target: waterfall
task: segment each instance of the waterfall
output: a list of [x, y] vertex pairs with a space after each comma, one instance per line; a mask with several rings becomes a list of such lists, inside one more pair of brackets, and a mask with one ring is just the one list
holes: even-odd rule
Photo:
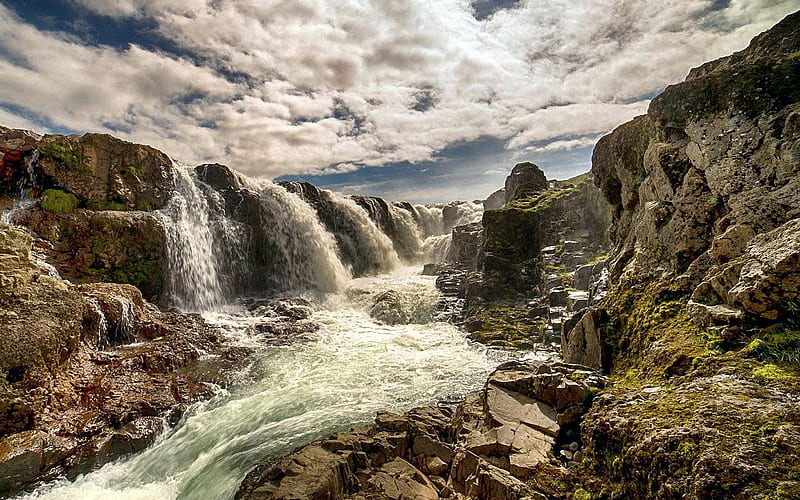
[[209, 205], [206, 197], [199, 187], [193, 168], [175, 163], [176, 181], [175, 191], [167, 207], [162, 211], [167, 243], [167, 302], [185, 311], [204, 311], [220, 305], [225, 301], [224, 288], [218, 272], [218, 257], [215, 251], [215, 242], [209, 217]]
[[269, 181], [261, 181], [245, 180], [246, 187], [259, 193], [260, 225], [265, 234], [269, 236], [272, 252], [274, 277], [280, 290], [314, 290], [322, 292], [330, 292], [338, 290], [352, 277], [337, 254], [336, 242], [332, 234], [323, 227], [313, 208], [298, 196]]
[[399, 255], [403, 255], [408, 262], [414, 262], [418, 260], [423, 241], [420, 229], [416, 222], [412, 212], [407, 208], [393, 204], [389, 204], [389, 214], [395, 226], [395, 237], [394, 241]]
[[447, 234], [445, 235], [431, 236], [425, 239], [422, 248], [422, 254], [423, 262], [428, 263], [440, 263], [445, 262], [450, 250], [452, 239], [452, 234]]
[[426, 239], [435, 236], [439, 236], [445, 234], [443, 216], [441, 207], [433, 206], [415, 205], [413, 207], [422, 237]]
[[356, 229], [350, 235], [353, 240], [354, 254], [357, 259], [370, 267], [369, 272], [384, 272], [392, 270], [400, 264], [399, 258], [389, 237], [381, 231], [369, 217], [366, 211], [351, 199], [328, 192], [332, 200], [348, 217]]
[[390, 271], [399, 264], [399, 259], [392, 242], [370, 217], [366, 209], [351, 199], [303, 182], [282, 182], [278, 184], [300, 197], [314, 208], [320, 221], [335, 237], [341, 260], [349, 267], [354, 277]]

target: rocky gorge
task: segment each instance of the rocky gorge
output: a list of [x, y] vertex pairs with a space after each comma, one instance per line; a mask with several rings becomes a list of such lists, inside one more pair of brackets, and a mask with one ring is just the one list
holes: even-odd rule
[[[306, 183], [255, 182], [220, 164], [181, 166], [159, 151], [103, 135], [61, 136], [0, 128], [0, 191], [5, 207], [0, 233], [0, 496], [24, 493], [65, 499], [88, 491], [156, 497], [419, 499], [454, 498], [509, 499], [738, 498], [787, 499], [800, 497], [800, 346], [798, 292], [800, 276], [800, 12], [755, 38], [745, 50], [697, 68], [652, 100], [648, 112], [599, 139], [589, 173], [567, 180], [551, 180], [532, 162], [515, 165], [504, 187], [484, 201], [428, 206], [336, 194]], [[399, 267], [424, 265], [424, 276], [381, 278]], [[171, 461], [186, 468], [163, 471]]]

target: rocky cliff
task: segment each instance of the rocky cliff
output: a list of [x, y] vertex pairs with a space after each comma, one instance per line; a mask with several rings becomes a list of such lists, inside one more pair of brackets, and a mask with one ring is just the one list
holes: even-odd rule
[[37, 197], [41, 200], [37, 205], [14, 215], [15, 221], [28, 227], [43, 240], [39, 246], [61, 275], [77, 283], [108, 282], [131, 284], [139, 288], [150, 300], [157, 300], [164, 290], [165, 242], [163, 226], [157, 217], [148, 211], [165, 207], [174, 189], [174, 173], [172, 161], [164, 154], [150, 147], [126, 142], [107, 135], [89, 134], [82, 136], [37, 135], [31, 132], [0, 127], [0, 207], [23, 195], [29, 198]]
[[604, 498], [797, 498], [800, 493], [800, 428], [797, 378], [800, 373], [800, 340], [797, 303], [800, 280], [800, 127], [800, 16], [797, 12], [754, 40], [746, 50], [693, 70], [684, 82], [670, 87], [652, 101], [647, 114], [621, 126], [599, 141], [592, 158], [595, 181], [615, 210], [611, 227], [610, 294], [563, 338], [565, 359], [610, 370], [610, 389], [600, 396], [583, 423], [583, 439], [589, 449], [586, 472], [597, 481], [593, 489]]

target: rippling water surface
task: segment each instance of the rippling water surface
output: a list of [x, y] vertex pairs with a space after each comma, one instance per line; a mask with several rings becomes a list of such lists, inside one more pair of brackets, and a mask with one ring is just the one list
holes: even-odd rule
[[[387, 409], [399, 412], [478, 389], [491, 369], [501, 361], [501, 355], [467, 342], [463, 334], [450, 324], [432, 322], [391, 326], [378, 324], [366, 313], [375, 295], [390, 288], [412, 307], [429, 308], [436, 295], [432, 279], [405, 272], [351, 281], [346, 291], [320, 300], [312, 318], [322, 326], [308, 341], [258, 349], [244, 382], [193, 408], [177, 426], [169, 431], [151, 448], [130, 458], [114, 462], [73, 482], [61, 481], [41, 487], [30, 498], [67, 499], [189, 499], [232, 498], [246, 472], [258, 462], [287, 453], [294, 448], [330, 433], [373, 420], [376, 410]], [[206, 320], [226, 330], [231, 342], [254, 343], [247, 327], [257, 320], [242, 311], [205, 313]]]

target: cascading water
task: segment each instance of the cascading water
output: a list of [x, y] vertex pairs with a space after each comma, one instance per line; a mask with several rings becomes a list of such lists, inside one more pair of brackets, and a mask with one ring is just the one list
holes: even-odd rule
[[452, 240], [452, 234], [447, 234], [445, 235], [431, 236], [425, 239], [422, 248], [422, 258], [425, 263], [440, 263], [445, 262], [449, 254]]
[[[39, 489], [28, 498], [104, 500], [115, 499], [232, 499], [243, 476], [257, 463], [275, 459], [312, 440], [372, 420], [377, 410], [402, 411], [461, 395], [479, 388], [492, 368], [508, 357], [467, 342], [463, 333], [451, 325], [420, 320], [420, 324], [384, 325], [373, 320], [366, 310], [386, 288], [398, 291], [406, 307], [416, 308], [437, 298], [432, 277], [405, 274], [410, 270], [404, 267], [394, 274], [356, 279], [345, 289], [322, 300], [311, 318], [322, 327], [305, 341], [258, 349], [247, 382], [220, 393], [212, 400], [195, 405], [184, 419], [150, 448], [140, 454], [107, 465], [72, 482], [62, 480]], [[259, 320], [247, 312], [205, 313], [204, 318], [224, 330], [227, 338], [254, 345], [250, 326]]]
[[369, 217], [366, 211], [351, 199], [330, 193], [330, 200], [348, 215], [355, 228], [351, 236], [354, 240], [353, 245], [356, 250], [356, 256], [371, 264], [373, 269], [384, 272], [390, 271], [400, 265], [400, 261], [391, 241], [375, 224]]
[[398, 253], [406, 256], [406, 260], [410, 263], [418, 260], [423, 240], [422, 235], [412, 212], [404, 208], [399, 207], [393, 204], [389, 204], [389, 214], [394, 223], [396, 236], [395, 241], [395, 245], [399, 245]]
[[[74, 481], [60, 480], [37, 489], [29, 498], [68, 499], [219, 499], [232, 498], [242, 478], [254, 465], [278, 457], [314, 439], [371, 420], [378, 409], [400, 412], [479, 389], [488, 373], [508, 355], [469, 343], [456, 326], [432, 320], [433, 307], [439, 297], [433, 278], [416, 275], [417, 269], [398, 267], [398, 253], [413, 257], [404, 260], [418, 261], [422, 253], [440, 259], [449, 243], [443, 209], [390, 204], [376, 199], [359, 202], [328, 193], [326, 200], [346, 222], [343, 232], [350, 240], [354, 254], [379, 270], [395, 269], [394, 273], [352, 279], [333, 234], [309, 203], [279, 185], [239, 178], [236, 188], [251, 197], [258, 226], [244, 228], [225, 214], [225, 200], [196, 178], [195, 171], [178, 165], [175, 195], [162, 213], [167, 236], [169, 300], [180, 309], [203, 312], [205, 320], [219, 328], [230, 345], [246, 345], [256, 353], [241, 375], [246, 382], [222, 390], [212, 399], [191, 407], [182, 421], [142, 453], [109, 464]], [[251, 272], [248, 262], [256, 251], [271, 273], [254, 279], [274, 283], [273, 291], [302, 293], [311, 300], [315, 311], [309, 320], [321, 326], [317, 331], [278, 345], [261, 338], [256, 327], [268, 318], [235, 305], [236, 281]], [[98, 338], [107, 337], [111, 329], [100, 311], [97, 322]]]
[[167, 241], [167, 290], [168, 302], [185, 311], [205, 311], [225, 303], [224, 285], [218, 274], [218, 261], [214, 247], [215, 243], [209, 217], [209, 205], [206, 197], [197, 184], [195, 173], [190, 167], [176, 164], [176, 189], [167, 207], [162, 212]]
[[275, 276], [282, 290], [313, 290], [321, 292], [330, 292], [340, 289], [350, 278], [350, 274], [337, 255], [337, 247], [333, 235], [325, 230], [313, 209], [297, 195], [289, 192], [283, 187], [268, 181], [256, 182], [249, 179], [247, 187], [259, 193], [260, 211], [260, 222], [266, 234], [270, 234], [275, 253]]

